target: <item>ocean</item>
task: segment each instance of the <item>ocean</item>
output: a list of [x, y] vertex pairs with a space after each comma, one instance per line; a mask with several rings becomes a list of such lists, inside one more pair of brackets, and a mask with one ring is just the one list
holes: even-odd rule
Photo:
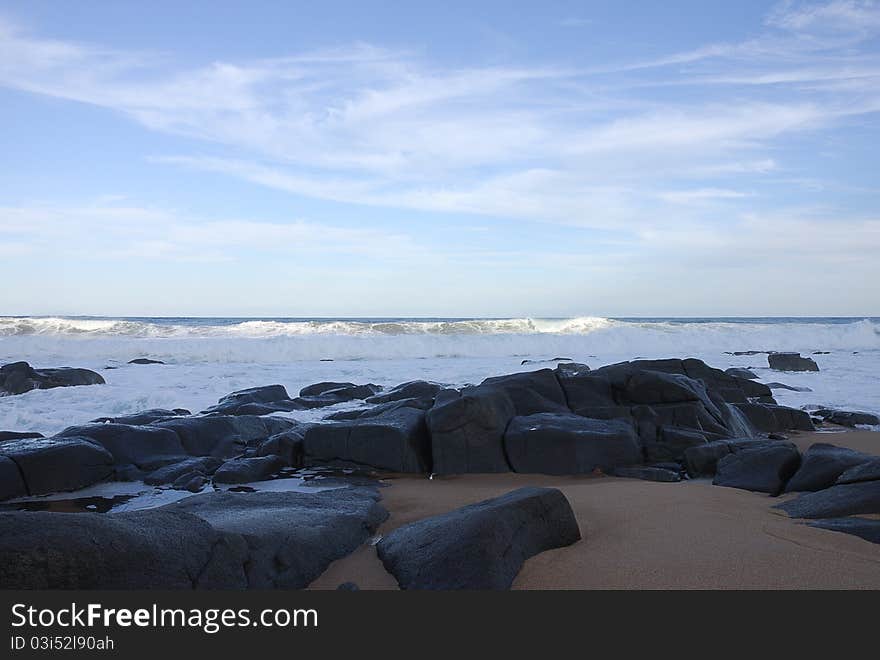
[[[156, 407], [202, 410], [235, 389], [281, 382], [293, 396], [304, 385], [323, 380], [369, 382], [389, 386], [417, 378], [461, 386], [495, 375], [552, 366], [554, 358], [568, 358], [594, 367], [635, 358], [697, 357], [716, 367], [751, 366], [763, 381], [810, 388], [812, 392], [774, 391], [780, 403], [793, 406], [834, 406], [880, 413], [880, 318], [621, 318], [583, 317], [559, 319], [389, 318], [121, 318], [99, 317], [0, 317], [0, 364], [24, 359], [36, 367], [73, 366], [90, 368], [102, 373], [108, 385], [33, 391], [20, 396], [0, 397], [0, 430], [25, 430], [49, 433], [102, 416], [118, 415]], [[768, 369], [766, 355], [736, 356], [729, 353], [747, 351], [796, 351], [816, 359], [820, 373], [780, 373]], [[142, 356], [162, 361], [164, 365], [129, 365], [128, 360]], [[291, 413], [295, 418], [316, 419], [328, 410]]]

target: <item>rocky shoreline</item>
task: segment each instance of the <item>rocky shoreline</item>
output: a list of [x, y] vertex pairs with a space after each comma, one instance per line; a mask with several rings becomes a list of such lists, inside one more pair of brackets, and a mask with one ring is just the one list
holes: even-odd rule
[[[781, 511], [876, 543], [878, 520], [859, 516], [880, 514], [880, 457], [819, 442], [802, 452], [787, 435], [813, 431], [817, 424], [880, 424], [870, 413], [822, 409], [810, 412], [778, 405], [770, 388], [740, 370], [720, 371], [695, 358], [623, 362], [592, 370], [586, 365], [560, 361], [555, 368], [488, 378], [479, 384], [456, 389], [421, 380], [386, 389], [370, 383], [326, 382], [306, 386], [293, 398], [281, 384], [232, 392], [202, 412], [156, 409], [71, 427], [47, 439], [26, 430], [0, 432], [0, 500], [20, 500], [110, 481], [138, 481], [160, 489], [199, 493], [158, 508], [110, 514], [10, 511], [0, 514], [0, 586], [10, 588], [303, 588], [373, 537], [388, 514], [382, 503], [380, 483], [353, 482], [324, 492], [228, 492], [222, 486], [257, 482], [300, 469], [327, 468], [428, 476], [517, 473], [523, 475], [611, 475], [665, 483], [710, 477], [714, 484], [771, 495], [804, 493], [777, 506]], [[526, 559], [549, 549], [569, 546], [584, 536], [563, 493], [551, 488], [524, 488], [465, 508], [415, 522], [378, 541], [375, 551], [402, 588], [509, 588]], [[87, 370], [35, 370], [24, 362], [0, 367], [0, 389], [12, 396], [30, 388], [102, 384], [101, 376]], [[360, 402], [359, 407], [326, 415], [322, 420], [306, 424], [284, 416], [292, 411], [318, 410], [346, 402]], [[814, 360], [794, 354], [769, 353], [767, 360], [781, 370], [813, 370]]]

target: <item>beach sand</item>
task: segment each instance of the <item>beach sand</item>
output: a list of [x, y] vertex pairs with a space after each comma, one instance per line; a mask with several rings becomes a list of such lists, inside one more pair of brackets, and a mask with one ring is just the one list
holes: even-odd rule
[[[547, 551], [528, 560], [515, 581], [513, 589], [880, 589], [880, 546], [847, 534], [812, 528], [773, 509], [771, 505], [795, 495], [776, 497], [712, 485], [707, 479], [671, 484], [598, 476], [561, 477], [511, 474], [471, 475], [430, 479], [396, 475], [382, 491], [384, 505], [392, 514], [379, 530], [382, 535], [398, 526], [529, 485], [557, 487], [565, 493], [575, 513], [584, 539], [569, 547]], [[346, 581], [356, 582], [361, 589], [396, 589], [396, 580], [384, 570], [373, 546], [367, 545], [334, 564], [309, 588], [331, 589]], [[853, 431], [841, 433], [804, 433], [791, 436], [802, 451], [819, 441], [880, 455], [880, 432]]]

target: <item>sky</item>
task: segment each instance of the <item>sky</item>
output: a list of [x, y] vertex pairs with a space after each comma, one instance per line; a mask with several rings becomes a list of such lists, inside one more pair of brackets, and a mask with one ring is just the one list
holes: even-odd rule
[[823, 2], [377, 2], [228, 2], [0, 0], [0, 315], [453, 317], [880, 315], [880, 2], [861, 0]]

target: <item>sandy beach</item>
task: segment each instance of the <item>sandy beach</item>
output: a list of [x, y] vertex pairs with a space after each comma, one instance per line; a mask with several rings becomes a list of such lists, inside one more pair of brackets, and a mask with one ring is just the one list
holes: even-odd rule
[[[812, 528], [773, 509], [772, 505], [792, 495], [775, 498], [743, 490], [714, 486], [707, 480], [668, 484], [600, 476], [563, 477], [512, 474], [470, 475], [434, 479], [394, 477], [383, 491], [383, 502], [392, 515], [379, 530], [381, 535], [401, 525], [529, 485], [556, 487], [564, 492], [575, 513], [584, 539], [569, 547], [545, 552], [528, 560], [514, 583], [514, 589], [880, 589], [880, 547], [854, 536]], [[396, 589], [396, 582], [380, 563], [373, 546], [367, 545], [333, 564], [310, 588], [327, 590], [350, 580], [363, 589]], [[803, 433], [790, 436], [802, 451], [820, 441], [880, 455], [880, 432], [853, 431], [837, 433]]]

